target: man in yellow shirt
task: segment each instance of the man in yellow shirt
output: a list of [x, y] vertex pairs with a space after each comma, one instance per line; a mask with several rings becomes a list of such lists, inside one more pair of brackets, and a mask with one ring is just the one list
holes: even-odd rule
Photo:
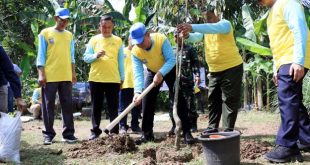
[[[209, 93], [208, 98], [209, 120], [209, 126], [203, 133], [203, 134], [207, 133], [218, 132], [219, 125], [222, 113], [223, 113], [223, 123], [224, 131], [233, 131], [237, 117], [238, 111], [241, 106], [241, 89], [243, 70], [242, 59], [240, 55], [234, 39], [232, 24], [227, 20], [221, 19], [215, 14], [213, 6], [207, 6], [205, 13], [207, 23], [203, 24], [189, 24], [185, 23], [177, 26], [177, 30], [181, 33], [183, 33], [185, 38], [191, 42], [194, 42], [204, 40], [205, 55], [205, 59], [208, 65], [209, 71], [208, 77], [209, 79]], [[222, 110], [222, 105], [224, 105], [225, 111]]]
[[304, 77], [310, 67], [310, 43], [309, 30], [307, 26], [303, 8], [298, 0], [258, 0], [261, 4], [270, 8], [269, 14], [267, 20], [267, 30], [270, 41], [270, 47], [273, 55], [274, 65], [274, 81], [277, 87], [279, 106], [281, 117], [281, 124], [276, 139], [276, 147], [271, 151], [265, 154], [265, 158], [271, 162], [282, 163], [288, 162], [294, 160], [302, 161], [302, 156], [300, 150], [310, 150], [310, 119], [306, 108], [303, 103], [303, 99], [302, 86]]
[[68, 24], [70, 15], [69, 10], [65, 8], [58, 8], [54, 17], [57, 25], [42, 30], [39, 36], [37, 63], [38, 74], [39, 76], [38, 81], [42, 88], [42, 112], [45, 129], [43, 132], [44, 140], [43, 144], [48, 145], [52, 144], [52, 141], [56, 134], [55, 130], [53, 129], [54, 119], [54, 113], [56, 92], [58, 92], [62, 109], [63, 129], [62, 140], [69, 143], [73, 143], [77, 141], [77, 139], [74, 135], [75, 130], [74, 128], [72, 104], [72, 83], [76, 82], [74, 50], [73, 34], [65, 29]]
[[[142, 110], [143, 114], [142, 121], [142, 128], [143, 134], [140, 139], [135, 142], [139, 144], [154, 140], [153, 128], [154, 114], [155, 108], [156, 98], [159, 92], [160, 87], [164, 80], [168, 86], [169, 90], [169, 95], [174, 96], [173, 88], [176, 76], [175, 67], [175, 55], [173, 54], [173, 50], [169, 41], [165, 35], [158, 33], [151, 33], [147, 31], [145, 25], [141, 23], [135, 23], [130, 29], [131, 43], [135, 45], [131, 51], [132, 55], [134, 76], [134, 92], [135, 90], [134, 102], [139, 105], [142, 101], [138, 98], [144, 88], [148, 87], [152, 82], [156, 85], [143, 99]], [[194, 139], [191, 134], [190, 129], [190, 125], [188, 115], [189, 108], [186, 105], [185, 99], [182, 94], [182, 90], [180, 89], [178, 100], [177, 112], [182, 124], [183, 135], [185, 143], [190, 144], [195, 143]], [[147, 68], [147, 73], [144, 85], [143, 63]]]
[[[106, 97], [108, 108], [109, 113], [110, 121], [112, 121], [116, 118], [118, 114], [119, 102], [119, 97], [120, 86], [124, 79], [124, 65], [123, 44], [121, 38], [114, 35], [112, 33], [114, 26], [113, 20], [111, 16], [106, 15], [101, 18], [99, 26], [101, 33], [92, 37], [86, 47], [86, 50], [83, 57], [84, 62], [91, 64], [89, 75], [89, 81], [91, 93], [92, 106], [92, 123], [93, 127], [91, 130], [91, 135], [88, 140], [92, 140], [98, 138], [102, 131], [99, 127], [100, 127], [101, 115], [101, 110], [103, 106], [103, 101], [104, 97]], [[118, 134], [119, 130], [118, 124], [110, 132]]]

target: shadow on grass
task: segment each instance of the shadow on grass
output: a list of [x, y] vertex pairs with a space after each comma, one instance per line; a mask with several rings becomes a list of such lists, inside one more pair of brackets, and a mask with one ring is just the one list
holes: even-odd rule
[[66, 163], [64, 162], [67, 157], [63, 155], [63, 151], [61, 149], [59, 150], [52, 149], [44, 147], [40, 146], [42, 145], [35, 146], [31, 145], [28, 143], [24, 141], [22, 141], [21, 144], [21, 149], [20, 153], [21, 155], [21, 160], [22, 164], [29, 165], [41, 165], [45, 164], [47, 165], [51, 164], [56, 165], [62, 165]]

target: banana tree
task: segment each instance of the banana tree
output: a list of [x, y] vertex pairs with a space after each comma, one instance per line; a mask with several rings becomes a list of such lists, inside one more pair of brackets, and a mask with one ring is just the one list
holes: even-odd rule
[[[263, 106], [263, 102], [262, 83], [261, 81], [264, 79], [266, 80], [267, 90], [267, 105], [269, 105], [270, 97], [270, 88], [269, 84], [270, 79], [269, 78], [272, 73], [272, 63], [270, 59], [271, 55], [271, 52], [269, 48], [260, 45], [252, 41], [242, 38], [237, 38], [237, 42], [242, 48], [243, 49], [250, 51], [250, 52], [256, 54], [254, 55], [254, 59], [250, 62], [245, 64], [245, 71], [250, 73], [253, 79], [253, 88], [254, 102], [256, 106], [254, 106], [261, 110]], [[262, 71], [266, 74], [266, 78], [261, 77], [263, 76]], [[246, 79], [246, 77], [244, 81], [248, 81]], [[262, 58], [265, 56], [265, 59]], [[266, 108], [269, 110], [269, 107]]]
[[[237, 42], [243, 51], [243, 58], [245, 62], [245, 70], [243, 79], [244, 83], [244, 107], [246, 107], [248, 98], [247, 99], [248, 93], [247, 95], [249, 85], [247, 81], [251, 76], [253, 89], [252, 91], [253, 95], [254, 109], [262, 109], [263, 105], [263, 85], [262, 81], [264, 80], [264, 76], [269, 76], [269, 72], [265, 72], [261, 67], [263, 63], [268, 63], [272, 64], [270, 58], [271, 57], [260, 57], [256, 55], [267, 56], [271, 56], [271, 52], [269, 48], [262, 46], [266, 40], [266, 18], [268, 13], [266, 13], [261, 17], [254, 22], [251, 15], [253, 13], [250, 8], [248, 4], [244, 4], [242, 7], [243, 26], [246, 30], [243, 36], [245, 38], [238, 37], [236, 38]], [[267, 83], [267, 102], [269, 102], [269, 83]], [[246, 53], [245, 49], [250, 53]]]

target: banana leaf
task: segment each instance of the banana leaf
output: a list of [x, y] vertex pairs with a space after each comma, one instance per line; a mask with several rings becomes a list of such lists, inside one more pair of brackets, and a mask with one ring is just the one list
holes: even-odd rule
[[272, 56], [272, 52], [271, 52], [270, 48], [265, 47], [245, 38], [237, 37], [236, 39], [237, 43], [239, 43], [241, 45], [247, 50], [251, 52], [255, 53], [259, 55], [266, 56]]

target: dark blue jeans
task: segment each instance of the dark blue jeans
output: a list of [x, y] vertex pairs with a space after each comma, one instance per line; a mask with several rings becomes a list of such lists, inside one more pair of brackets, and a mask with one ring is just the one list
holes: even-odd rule
[[[122, 89], [119, 94], [120, 106], [118, 113], [119, 114], [121, 113], [129, 106], [133, 99], [134, 93], [134, 89], [132, 88], [124, 88], [126, 89]], [[131, 113], [132, 117], [131, 122], [131, 128], [135, 129], [135, 128], [139, 127], [139, 123], [138, 121], [139, 115], [141, 111], [141, 105], [139, 105], [132, 109]], [[127, 127], [127, 114], [120, 122], [120, 127]]]
[[14, 98], [13, 93], [13, 92], [10, 86], [8, 86], [8, 112], [13, 112], [14, 111], [13, 107], [13, 103], [14, 99], [13, 96]]
[[[293, 76], [289, 76], [289, 71], [291, 64], [282, 65], [279, 69], [278, 74], [278, 85], [277, 89], [278, 95], [281, 118], [281, 124], [277, 136], [276, 140], [276, 144], [287, 147], [291, 147], [296, 146], [296, 142], [298, 139], [301, 143], [310, 144], [310, 123], [309, 116], [305, 107], [303, 104], [302, 81], [296, 82], [293, 80]], [[308, 69], [304, 72], [307, 73]]]

